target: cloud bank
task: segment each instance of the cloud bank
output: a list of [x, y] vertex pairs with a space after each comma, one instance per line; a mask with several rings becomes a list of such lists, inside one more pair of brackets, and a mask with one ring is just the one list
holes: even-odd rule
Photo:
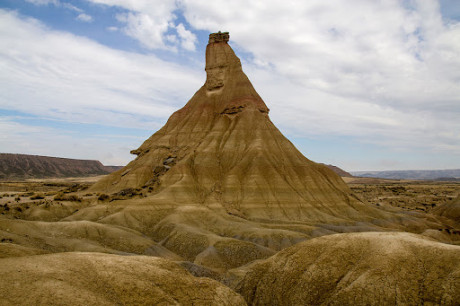
[[[0, 10], [0, 34], [2, 41], [0, 51], [0, 64], [2, 72], [0, 76], [0, 108], [32, 115], [44, 120], [85, 124], [93, 124], [124, 128], [135, 128], [153, 131], [160, 127], [171, 113], [181, 107], [201, 84], [205, 74], [174, 63], [163, 61], [152, 55], [144, 55], [111, 49], [85, 38], [49, 29], [35, 19], [21, 17], [15, 12]], [[54, 151], [46, 143], [58, 142], [62, 145], [73, 140], [52, 140], [59, 134], [66, 134], [70, 137], [76, 137], [69, 131], [55, 130], [51, 133], [49, 127], [44, 130], [44, 135], [49, 135], [49, 141], [39, 140], [31, 133], [26, 141], [26, 128], [7, 128], [5, 121], [1, 131], [4, 136], [2, 149], [14, 152], [28, 148], [24, 144], [28, 142], [35, 148], [44, 147], [39, 150], [22, 150], [26, 153], [45, 154], [46, 147], [52, 156]], [[99, 142], [92, 140], [95, 148], [86, 150], [92, 159], [95, 151], [108, 152], [115, 146], [105, 147]], [[130, 159], [128, 154], [123, 154], [123, 158], [103, 161], [107, 163], [125, 163]], [[25, 141], [16, 151], [11, 143], [18, 143], [17, 138]], [[81, 150], [70, 156], [83, 157], [85, 151]], [[136, 143], [130, 142], [130, 146], [139, 146], [143, 139], [136, 139]], [[8, 127], [17, 125], [8, 119]], [[33, 131], [44, 129], [32, 125]], [[123, 136], [119, 136], [119, 141], [123, 141]]]
[[[460, 23], [453, 18], [443, 18], [438, 1], [368, 1], [362, 0], [340, 1], [235, 1], [173, 0], [169, 1], [87, 0], [97, 7], [117, 7], [124, 10], [115, 16], [117, 24], [106, 28], [112, 33], [122, 33], [136, 40], [148, 53], [123, 52], [82, 37], [50, 29], [39, 22], [10, 11], [2, 11], [0, 17], [2, 43], [10, 47], [0, 50], [0, 57], [4, 73], [0, 78], [2, 87], [8, 89], [0, 94], [1, 107], [59, 120], [117, 126], [127, 126], [155, 130], [175, 110], [184, 104], [204, 81], [204, 73], [196, 69], [197, 64], [176, 64], [171, 60], [161, 60], [155, 52], [160, 51], [183, 56], [177, 52], [193, 52], [198, 49], [198, 31], [230, 31], [230, 42], [243, 62], [243, 67], [258, 91], [271, 109], [272, 120], [290, 137], [296, 139], [330, 137], [341, 137], [408, 156], [415, 152], [426, 152], [431, 156], [438, 154], [448, 157], [449, 166], [458, 167], [460, 160], [460, 30]], [[66, 4], [65, 2], [29, 0], [38, 4]], [[419, 164], [418, 168], [431, 168], [426, 163], [427, 159]], [[299, 147], [308, 157], [310, 148]], [[382, 165], [391, 165], [394, 161], [381, 161]], [[354, 165], [350, 170], [366, 170]], [[433, 168], [442, 163], [433, 160]]]

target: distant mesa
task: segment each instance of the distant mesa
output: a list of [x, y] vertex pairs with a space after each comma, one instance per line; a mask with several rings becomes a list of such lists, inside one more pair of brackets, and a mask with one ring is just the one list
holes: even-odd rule
[[361, 177], [367, 177], [389, 179], [401, 179], [424, 180], [430, 180], [453, 181], [460, 181], [460, 169], [452, 169], [450, 170], [399, 170], [377, 171], [359, 171], [351, 172], [354, 176]]
[[327, 164], [322, 164], [324, 165], [333, 171], [341, 177], [353, 177], [353, 175], [346, 171], [336, 166]]
[[0, 153], [0, 180], [21, 180], [39, 178], [53, 178], [76, 177], [102, 175], [111, 173], [121, 168], [118, 166], [104, 166], [101, 162], [94, 160], [82, 160], [44, 156], [21, 154]]

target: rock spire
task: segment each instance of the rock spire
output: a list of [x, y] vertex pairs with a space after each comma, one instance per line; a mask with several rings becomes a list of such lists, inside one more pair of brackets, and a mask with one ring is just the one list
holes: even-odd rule
[[149, 201], [175, 204], [194, 204], [223, 209], [229, 213], [246, 218], [324, 221], [366, 219], [380, 215], [375, 209], [368, 207], [356, 199], [341, 178], [325, 166], [312, 162], [302, 155], [289, 140], [285, 138], [269, 119], [269, 109], [254, 88], [242, 69], [241, 62], [228, 43], [229, 33], [219, 33], [210, 34], [206, 52], [206, 82], [183, 108], [173, 113], [165, 125], [148, 139], [137, 150], [131, 151], [138, 156], [124, 168], [104, 178], [95, 185], [92, 189], [112, 193], [128, 188], [142, 188], [149, 191]]

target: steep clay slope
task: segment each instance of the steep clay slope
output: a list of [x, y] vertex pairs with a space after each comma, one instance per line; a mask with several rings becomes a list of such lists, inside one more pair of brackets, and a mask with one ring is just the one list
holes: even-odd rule
[[242, 70], [240, 61], [225, 39], [217, 39], [212, 36], [206, 50], [206, 82], [185, 106], [170, 117], [166, 125], [144, 142], [138, 149], [132, 152], [139, 156], [124, 168], [106, 177], [94, 186], [92, 190], [112, 193], [128, 188], [150, 188], [155, 198], [148, 201], [173, 204], [199, 204], [224, 210], [233, 214], [253, 219], [304, 220], [323, 222], [340, 222], [354, 220], [368, 220], [385, 217], [384, 213], [363, 204], [355, 198], [340, 177], [327, 167], [308, 160], [280, 132], [269, 119], [267, 107]]
[[[0, 218], [0, 235], [1, 241], [7, 243], [0, 243], [0, 251], [5, 250], [5, 253], [17, 254], [21, 254], [23, 250], [29, 250], [23, 254], [33, 253], [36, 254], [46, 253], [69, 252], [81, 251], [86, 252], [100, 252], [118, 254], [134, 254], [160, 256], [173, 259], [181, 259], [181, 258], [159, 245], [150, 238], [146, 237], [139, 232], [131, 229], [88, 221], [60, 222], [50, 222], [30, 221], [5, 219]], [[5, 255], [1, 257], [10, 257]]]
[[323, 164], [324, 165], [333, 171], [341, 177], [354, 177], [350, 173], [338, 167], [333, 165]]
[[460, 299], [460, 247], [431, 241], [417, 235], [405, 233], [352, 233], [326, 236], [303, 242], [280, 252], [271, 258], [231, 271], [228, 281], [246, 300], [251, 305], [418, 305], [424, 304], [437, 305], [456, 305]]
[[452, 219], [460, 225], [460, 194], [457, 198], [447, 203], [441, 205], [435, 209], [434, 208], [433, 213], [438, 215]]
[[242, 297], [218, 282], [207, 278], [196, 278], [178, 265], [168, 260], [144, 256], [120, 256], [97, 253], [62, 253], [56, 254], [42, 255], [0, 259], [0, 287], [1, 305], [246, 305]]
[[21, 154], [0, 153], [0, 180], [21, 180], [33, 178], [62, 177], [72, 177], [107, 174], [115, 171], [117, 167], [111, 166], [107, 167], [102, 165], [99, 161], [93, 160], [82, 160], [62, 158]]

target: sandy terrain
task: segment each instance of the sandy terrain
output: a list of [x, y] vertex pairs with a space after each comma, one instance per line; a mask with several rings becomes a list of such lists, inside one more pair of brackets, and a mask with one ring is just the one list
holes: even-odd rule
[[381, 206], [390, 206], [399, 208], [409, 211], [418, 211], [429, 212], [440, 205], [456, 198], [460, 192], [460, 182], [449, 182], [401, 180], [392, 180], [365, 178], [344, 178], [355, 194], [362, 200], [374, 205]]

